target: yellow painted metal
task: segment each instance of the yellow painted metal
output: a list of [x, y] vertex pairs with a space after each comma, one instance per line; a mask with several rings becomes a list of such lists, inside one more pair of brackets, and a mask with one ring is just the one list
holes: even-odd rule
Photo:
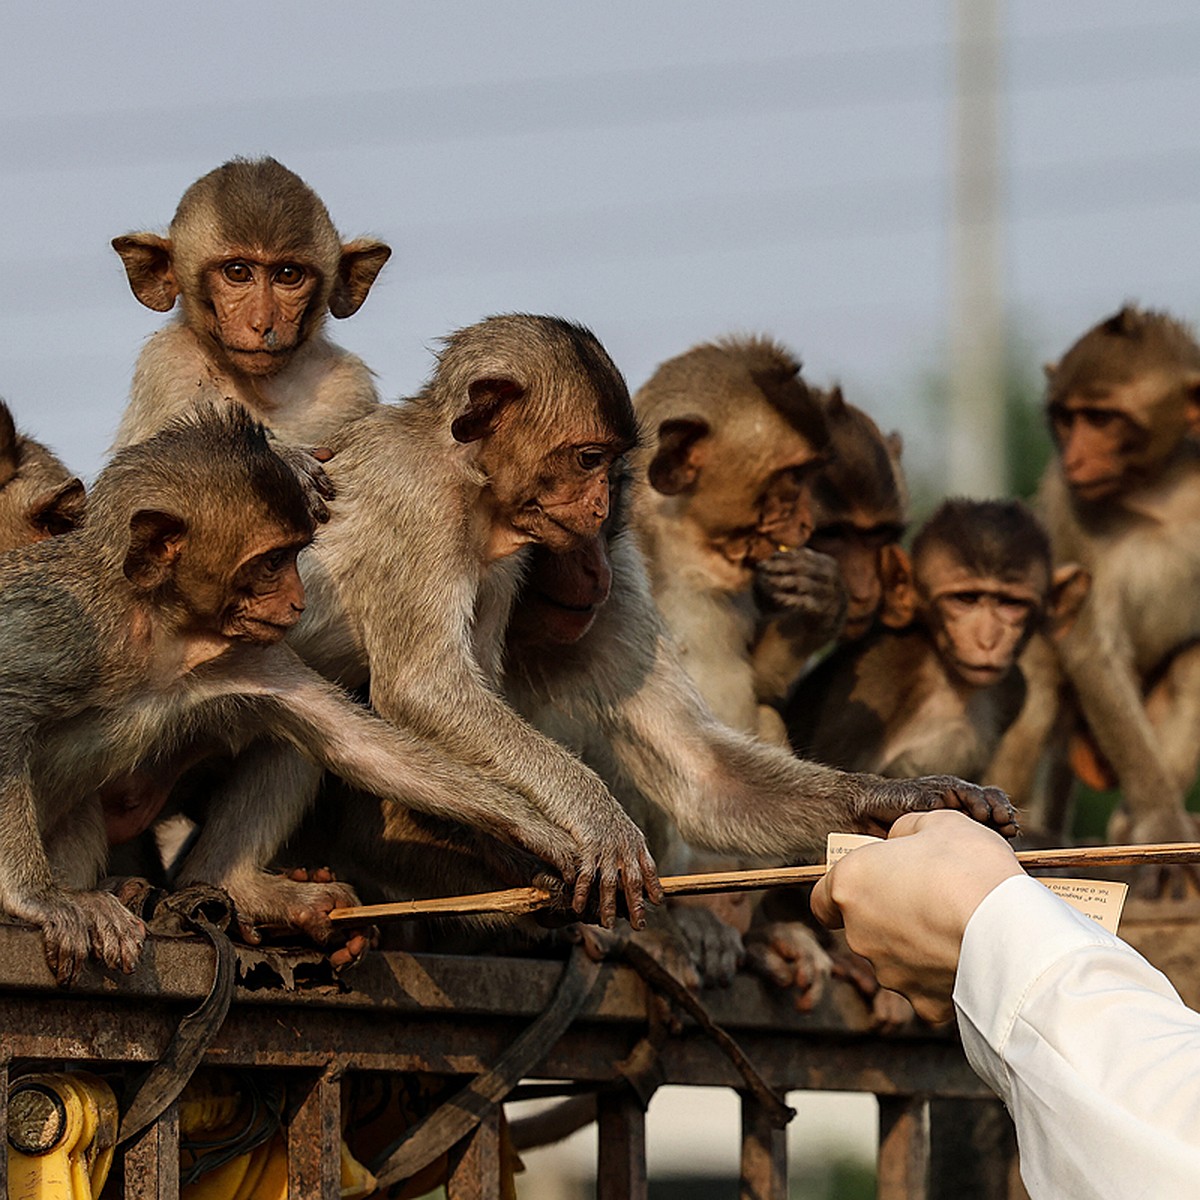
[[8, 1200], [96, 1200], [108, 1176], [114, 1152], [119, 1114], [116, 1098], [108, 1084], [87, 1072], [25, 1074], [12, 1081], [9, 1089]]

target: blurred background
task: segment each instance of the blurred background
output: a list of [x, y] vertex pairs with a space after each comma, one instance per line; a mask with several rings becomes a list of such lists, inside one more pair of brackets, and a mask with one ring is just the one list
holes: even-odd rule
[[[565, 4], [558, 0], [368, 0], [338, 5], [303, 1], [4, 5], [0, 65], [0, 388], [22, 424], [89, 478], [104, 460], [142, 341], [165, 320], [134, 301], [109, 239], [131, 229], [163, 230], [190, 181], [233, 155], [272, 154], [304, 177], [324, 199], [344, 236], [370, 233], [391, 242], [395, 254], [361, 312], [331, 332], [375, 369], [385, 398], [412, 393], [429, 372], [438, 336], [491, 312], [553, 312], [591, 325], [636, 388], [659, 361], [723, 332], [769, 332], [797, 350], [813, 383], [843, 382], [848, 398], [903, 434], [919, 510], [944, 490], [1029, 492], [1048, 451], [1038, 407], [1042, 364], [1128, 298], [1194, 318], [1200, 297], [1195, 238], [1200, 219], [1200, 12], [1191, 1], [861, 0], [849, 6], [774, 0], [735, 5], [714, 0]], [[737, 1169], [733, 1097], [705, 1097], [689, 1108], [656, 1101], [649, 1140], [656, 1196], [703, 1196], [695, 1173], [718, 1177]], [[845, 1131], [862, 1126], [834, 1107], [825, 1133], [804, 1131], [805, 1195], [856, 1195], [837, 1161], [869, 1190], [870, 1140]], [[587, 1156], [556, 1155], [564, 1180], [580, 1176]], [[553, 1200], [549, 1162], [532, 1193]], [[847, 1101], [870, 1124], [869, 1097]]]

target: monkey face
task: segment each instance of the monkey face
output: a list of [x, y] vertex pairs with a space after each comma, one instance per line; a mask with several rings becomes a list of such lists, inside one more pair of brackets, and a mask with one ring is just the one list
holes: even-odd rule
[[963, 682], [972, 687], [985, 687], [997, 683], [1009, 672], [1033, 628], [1034, 619], [1044, 606], [1048, 581], [1040, 567], [1029, 574], [1037, 577], [1029, 582], [977, 576], [942, 549], [934, 549], [917, 563], [917, 587], [927, 625], [943, 663]]
[[883, 547], [897, 544], [903, 533], [903, 525], [895, 522], [876, 522], [873, 515], [854, 508], [846, 512], [845, 519], [819, 523], [808, 541], [810, 547], [835, 559], [847, 596], [847, 613], [841, 636], [842, 640], [857, 640], [869, 631], [883, 600], [884, 587], [882, 577], [881, 551]]
[[297, 567], [297, 555], [310, 539], [292, 539], [274, 543], [245, 557], [235, 571], [229, 585], [227, 600], [221, 613], [220, 633], [236, 640], [270, 645], [281, 640], [302, 615], [305, 605], [304, 589]]
[[1096, 501], [1120, 494], [1146, 476], [1153, 466], [1148, 452], [1152, 440], [1148, 429], [1131, 415], [1144, 407], [1144, 381], [1067, 395], [1050, 403], [1048, 411], [1064, 477], [1073, 494], [1084, 501]]
[[258, 252], [257, 256], [239, 253], [207, 266], [202, 271], [202, 288], [208, 302], [205, 311], [207, 331], [236, 370], [251, 376], [270, 376], [284, 369], [307, 333], [305, 318], [315, 294], [320, 291], [321, 277], [314, 265], [289, 258], [275, 259]]
[[610, 513], [610, 475], [627, 446], [599, 433], [590, 440], [558, 446], [539, 456], [529, 434], [509, 427], [488, 438], [477, 459], [487, 475], [499, 522], [517, 536], [517, 542], [534, 542], [557, 554], [569, 553], [597, 537]]
[[582, 639], [592, 626], [600, 608], [608, 598], [612, 582], [612, 570], [606, 538], [603, 534], [587, 540], [573, 550], [557, 555], [542, 547], [534, 548], [530, 569], [509, 626], [509, 638], [525, 645], [571, 645]]

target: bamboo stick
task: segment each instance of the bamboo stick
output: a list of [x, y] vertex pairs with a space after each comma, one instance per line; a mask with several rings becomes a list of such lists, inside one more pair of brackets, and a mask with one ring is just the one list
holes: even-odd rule
[[[367, 924], [389, 919], [487, 914], [524, 915], [547, 907], [551, 899], [549, 892], [535, 887], [522, 887], [493, 892], [334, 909], [329, 915], [330, 922]], [[1180, 864], [1200, 861], [1200, 843], [1166, 843], [1147, 845], [1099, 846], [1017, 851], [1016, 858], [1025, 868], [1095, 867]], [[676, 896], [741, 891], [814, 882], [826, 874], [826, 864], [809, 865], [663, 877], [661, 882], [665, 895]]]

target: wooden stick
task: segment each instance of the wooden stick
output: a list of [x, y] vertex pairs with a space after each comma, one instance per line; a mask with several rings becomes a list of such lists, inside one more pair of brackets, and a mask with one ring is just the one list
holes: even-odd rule
[[[549, 892], [533, 886], [493, 892], [335, 909], [328, 916], [333, 923], [367, 923], [407, 917], [458, 916], [476, 914], [528, 914], [546, 907], [551, 899]], [[1017, 851], [1016, 858], [1025, 868], [1089, 867], [1135, 865], [1166, 865], [1200, 861], [1200, 843], [1169, 843], [1147, 845], [1101, 846]], [[676, 896], [745, 891], [815, 882], [827, 872], [826, 864], [809, 865], [663, 877], [661, 882], [665, 895]]]

